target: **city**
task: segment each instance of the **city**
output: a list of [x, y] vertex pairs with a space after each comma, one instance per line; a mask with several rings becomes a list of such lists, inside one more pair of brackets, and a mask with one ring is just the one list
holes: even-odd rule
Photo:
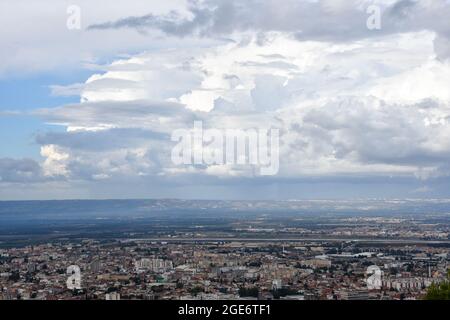
[[[78, 220], [52, 225], [53, 218], [48, 218], [47, 230], [19, 224], [9, 227], [10, 233], [1, 235], [0, 262], [0, 299], [129, 300], [402, 300], [417, 300], [426, 298], [427, 289], [446, 280], [450, 256], [449, 213], [438, 213], [439, 204], [435, 204], [435, 214], [395, 214], [378, 216], [370, 212], [346, 214], [335, 212], [322, 216], [298, 211], [299, 202], [273, 202], [269, 207], [276, 215], [249, 208], [268, 207], [268, 202], [253, 202], [242, 208], [244, 202], [154, 201], [127, 202], [129, 207], [146, 205], [147, 213], [137, 210], [140, 216], [131, 223], [114, 214], [96, 213]], [[181, 203], [188, 212], [194, 208], [202, 208], [208, 212], [228, 207], [233, 213], [198, 214], [195, 209], [189, 214], [184, 211], [170, 216], [175, 207], [182, 211]], [[341, 207], [343, 202], [317, 202], [315, 207]], [[387, 204], [382, 201], [372, 202], [375, 211]], [[406, 201], [399, 203], [397, 210], [409, 207]], [[378, 283], [370, 283], [368, 278], [379, 275]], [[357, 201], [350, 206], [355, 210], [362, 204]], [[80, 202], [78, 206], [92, 206], [92, 202]], [[77, 272], [70, 272], [69, 266], [76, 266]], [[378, 274], [369, 272], [370, 268], [378, 270]], [[300, 205], [311, 210], [305, 201]], [[285, 212], [282, 217], [276, 210]], [[104, 202], [105, 209], [111, 202]], [[111, 232], [104, 233], [109, 226]], [[146, 214], [153, 218], [150, 222]], [[15, 241], [21, 245], [11, 245]]]
[[88, 306], [100, 307], [102, 318], [126, 319], [137, 316], [155, 319], [158, 310], [163, 318], [200, 319], [305, 317], [309, 308], [316, 317], [327, 311], [335, 317], [393, 316], [387, 307], [401, 308], [401, 318], [439, 311], [438, 305], [448, 310], [450, 283], [450, 0], [39, 0], [0, 0], [0, 317], [9, 306], [16, 317], [22, 310], [62, 319], [91, 317]]

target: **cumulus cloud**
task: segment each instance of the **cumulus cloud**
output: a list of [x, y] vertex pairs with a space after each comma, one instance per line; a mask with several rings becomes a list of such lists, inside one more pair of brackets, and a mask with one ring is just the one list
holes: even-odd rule
[[[50, 123], [67, 126], [67, 133], [51, 133], [39, 136], [36, 141], [43, 146], [57, 146], [67, 157], [56, 158], [54, 152], [44, 155], [60, 174], [93, 179], [106, 179], [116, 176], [163, 176], [167, 177], [200, 175], [225, 178], [246, 178], [258, 176], [254, 168], [225, 165], [176, 167], [170, 160], [171, 134], [177, 128], [192, 128], [194, 121], [202, 121], [206, 128], [222, 129], [281, 128], [280, 179], [317, 176], [349, 175], [362, 177], [389, 176], [427, 178], [448, 175], [446, 164], [450, 151], [448, 121], [450, 114], [450, 98], [446, 89], [450, 73], [450, 63], [436, 59], [433, 44], [436, 34], [428, 31], [385, 36], [375, 43], [369, 39], [355, 41], [347, 44], [318, 41], [300, 41], [282, 33], [270, 33], [263, 46], [246, 33], [234, 37], [236, 41], [199, 51], [145, 53], [115, 62], [102, 74], [95, 75], [88, 79], [81, 93], [81, 104], [40, 110], [36, 113]], [[390, 59], [383, 59], [388, 51]]]
[[[158, 39], [163, 32], [165, 40], [180, 37], [175, 47], [158, 44], [148, 50], [99, 66], [103, 71], [93, 75], [83, 83], [53, 87], [54, 95], [80, 95], [79, 103], [37, 110], [32, 113], [48, 123], [63, 127], [66, 131], [39, 133], [35, 142], [41, 146], [42, 163], [37, 165], [40, 176], [48, 179], [58, 177], [74, 183], [84, 182], [102, 186], [113, 181], [145, 186], [157, 184], [168, 188], [196, 184], [248, 189], [255, 185], [289, 184], [293, 181], [340, 181], [344, 179], [362, 179], [366, 181], [414, 179], [417, 185], [406, 193], [416, 193], [425, 180], [444, 179], [449, 176], [450, 136], [449, 122], [450, 116], [450, 62], [448, 58], [448, 30], [449, 3], [445, 1], [380, 0], [324, 1], [290, 1], [282, 5], [277, 1], [233, 1], [209, 0], [189, 2], [188, 11], [148, 14], [92, 24], [89, 33], [115, 32], [119, 29], [137, 29], [145, 38]], [[206, 129], [280, 129], [280, 171], [276, 176], [261, 178], [253, 165], [174, 165], [170, 158], [174, 143], [170, 138], [175, 129], [191, 129], [196, 121], [201, 121]], [[382, 30], [372, 31], [366, 28], [367, 6], [374, 3], [382, 7]], [[430, 187], [421, 193], [432, 192], [436, 188]]]

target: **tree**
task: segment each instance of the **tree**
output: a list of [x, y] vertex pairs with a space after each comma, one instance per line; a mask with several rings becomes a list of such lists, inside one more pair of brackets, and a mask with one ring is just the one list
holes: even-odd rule
[[253, 287], [249, 288], [248, 288], [243, 287], [239, 288], [239, 296], [242, 297], [258, 297], [259, 293], [259, 289], [257, 287]]
[[428, 289], [427, 293], [425, 297], [426, 300], [450, 300], [450, 285], [449, 281], [444, 281], [443, 283], [439, 284], [435, 284], [433, 283]]
[[13, 271], [9, 277], [9, 281], [16, 282], [18, 282], [20, 279], [20, 275], [18, 271], [14, 271], [14, 273]]
[[203, 288], [199, 286], [195, 286], [194, 288], [190, 289], [190, 291], [191, 295], [196, 296], [198, 295], [196, 294], [203, 292]]
[[450, 270], [448, 270], [447, 273], [447, 280], [445, 280], [439, 284], [434, 283], [428, 288], [427, 293], [425, 297], [425, 300], [450, 300]]

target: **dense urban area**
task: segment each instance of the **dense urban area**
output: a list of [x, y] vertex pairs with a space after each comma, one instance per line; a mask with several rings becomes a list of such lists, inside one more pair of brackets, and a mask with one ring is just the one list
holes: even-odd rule
[[54, 216], [46, 218], [45, 223], [18, 221], [0, 233], [0, 299], [95, 299], [108, 300], [139, 299], [148, 300], [187, 299], [194, 300], [236, 299], [343, 300], [390, 300], [423, 299], [431, 285], [437, 285], [447, 279], [450, 243], [449, 215], [444, 212], [429, 214], [344, 214], [335, 211], [329, 214], [299, 213], [297, 207], [287, 213], [270, 214], [260, 208], [252, 212], [236, 210], [226, 214], [211, 214], [209, 209], [199, 215], [198, 207], [188, 212], [168, 214], [174, 208], [145, 216], [139, 211], [138, 215], [107, 217], [100, 211], [90, 217], [61, 222]]
[[[232, 299], [421, 299], [426, 292], [426, 288], [445, 279], [448, 260], [448, 248], [432, 247], [424, 245], [389, 245], [383, 249], [378, 246], [360, 246], [353, 242], [332, 243], [302, 242], [238, 242], [173, 243], [149, 241], [109, 242], [87, 241], [75, 244], [46, 244], [1, 250], [0, 279], [0, 299]], [[376, 290], [367, 288], [367, 268], [374, 265], [380, 267], [382, 274], [382, 286]], [[81, 270], [81, 286], [68, 290], [67, 282], [72, 274], [66, 274], [69, 265], [78, 265]]]

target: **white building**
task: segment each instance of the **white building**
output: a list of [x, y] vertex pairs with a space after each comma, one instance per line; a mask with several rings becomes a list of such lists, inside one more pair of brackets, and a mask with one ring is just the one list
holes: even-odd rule
[[144, 258], [135, 262], [135, 267], [137, 271], [141, 271], [148, 270], [153, 272], [162, 273], [173, 269], [173, 265], [172, 261], [160, 259], [154, 259]]

